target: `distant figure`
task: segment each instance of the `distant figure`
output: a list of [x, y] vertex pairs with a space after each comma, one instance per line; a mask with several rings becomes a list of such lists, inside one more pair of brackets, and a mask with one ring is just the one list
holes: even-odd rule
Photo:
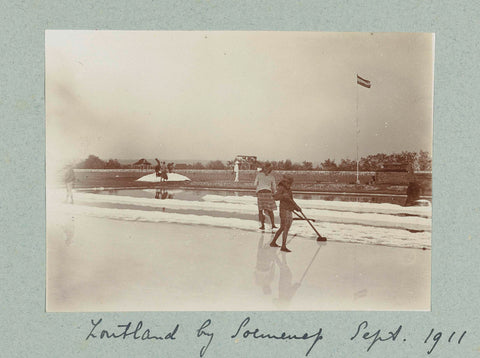
[[281, 222], [279, 230], [276, 232], [274, 237], [269, 246], [276, 247], [280, 247], [276, 242], [279, 236], [283, 233], [281, 251], [288, 252], [292, 252], [286, 246], [288, 234], [290, 228], [293, 220], [292, 215], [292, 210], [301, 211], [301, 208], [297, 205], [293, 199], [293, 195], [291, 190], [291, 186], [293, 183], [293, 177], [289, 175], [285, 175], [278, 185], [278, 189], [274, 196], [274, 200], [280, 200], [280, 218]]
[[174, 164], [172, 161], [170, 164], [169, 162], [167, 166], [168, 172], [169, 173], [173, 173], [174, 169]]
[[162, 162], [161, 167], [161, 175], [162, 181], [164, 181], [168, 180], [167, 167], [165, 163], [166, 162]]
[[419, 200], [421, 195], [422, 191], [421, 185], [417, 182], [416, 177], [414, 172], [414, 168], [413, 164], [409, 164], [408, 167], [408, 173], [407, 175], [409, 182], [407, 189], [407, 198], [405, 203], [404, 206], [413, 206], [415, 205], [417, 200]]
[[239, 182], [239, 162], [236, 160], [234, 164], [234, 165], [235, 180], [233, 181], [238, 182]]
[[155, 160], [157, 163], [156, 167], [155, 165], [155, 169], [156, 177], [159, 178], [161, 177], [160, 169], [161, 171], [161, 164], [160, 162], [156, 157]]
[[74, 167], [70, 165], [68, 168], [64, 178], [65, 183], [66, 187], [66, 198], [65, 202], [70, 202], [72, 205], [74, 201], [73, 198], [73, 187], [75, 179], [75, 174], [73, 168]]
[[413, 206], [417, 204], [415, 203], [419, 200], [422, 193], [422, 189], [420, 184], [415, 180], [410, 182], [407, 188], [407, 198], [405, 203], [404, 206]]
[[265, 228], [264, 224], [265, 220], [264, 212], [269, 216], [272, 228], [272, 230], [276, 227], [274, 223], [274, 216], [273, 211], [277, 209], [277, 207], [273, 195], [276, 191], [276, 185], [274, 176], [271, 174], [272, 170], [271, 165], [267, 164], [263, 170], [258, 172], [254, 182], [256, 188], [257, 202], [259, 214], [259, 220], [261, 225], [260, 230], [264, 230]]

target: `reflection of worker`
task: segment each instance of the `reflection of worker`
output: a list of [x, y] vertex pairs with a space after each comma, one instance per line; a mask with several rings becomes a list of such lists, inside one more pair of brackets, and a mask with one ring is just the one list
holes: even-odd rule
[[264, 244], [264, 233], [260, 237], [258, 244], [257, 259], [255, 270], [255, 279], [257, 284], [261, 286], [264, 294], [271, 294], [271, 284], [274, 278], [275, 272], [275, 267], [274, 262], [276, 258], [276, 252], [273, 250], [271, 250], [268, 244]]
[[163, 200], [169, 198], [173, 198], [173, 195], [169, 195], [167, 190], [166, 190], [163, 188], [157, 188], [156, 190], [155, 199], [161, 199]]
[[276, 260], [278, 266], [280, 271], [279, 282], [279, 294], [278, 303], [283, 307], [289, 304], [292, 299], [300, 286], [300, 282], [293, 283], [293, 276], [291, 271], [288, 265], [285, 253], [282, 253], [281, 260]]
[[69, 166], [66, 173], [64, 178], [66, 187], [66, 202], [69, 202], [73, 204], [73, 187], [75, 179], [75, 175], [74, 173], [73, 166]]
[[74, 236], [75, 226], [74, 222], [76, 217], [72, 216], [68, 215], [69, 216], [66, 216], [65, 222], [62, 226], [64, 236], [65, 240], [65, 244], [68, 246], [71, 244]]
[[234, 165], [235, 180], [233, 181], [238, 182], [239, 182], [239, 162], [236, 160], [234, 164]]

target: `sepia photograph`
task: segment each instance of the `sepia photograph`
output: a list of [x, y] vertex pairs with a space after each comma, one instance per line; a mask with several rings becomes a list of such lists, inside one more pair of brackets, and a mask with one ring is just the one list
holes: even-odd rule
[[314, 32], [263, 31], [119, 31], [47, 30], [45, 34], [46, 187], [46, 311], [51, 312], [187, 311], [431, 311], [433, 84], [434, 80], [434, 35], [430, 33]]

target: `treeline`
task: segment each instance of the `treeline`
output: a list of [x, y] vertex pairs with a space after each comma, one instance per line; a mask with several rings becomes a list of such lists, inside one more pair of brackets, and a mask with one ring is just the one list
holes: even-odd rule
[[[74, 166], [77, 169], [126, 169], [139, 168], [143, 165], [135, 165], [134, 163], [128, 164], [122, 164], [116, 159], [110, 159], [107, 161], [101, 159], [97, 156], [93, 155], [89, 155], [87, 158]], [[200, 162], [192, 164], [182, 164], [180, 169], [227, 169], [227, 165], [225, 165], [220, 159], [215, 161], [211, 161], [204, 165]], [[144, 165], [143, 167], [153, 168], [153, 165]]]
[[[432, 171], [432, 159], [428, 151], [413, 152], [404, 151], [400, 153], [387, 154], [381, 153], [360, 158], [359, 163], [359, 171], [376, 171], [384, 169], [392, 165], [399, 165], [412, 166], [415, 171]], [[335, 160], [327, 159], [319, 165], [314, 166], [311, 162], [305, 161], [301, 163], [293, 163], [288, 159], [284, 161], [258, 161], [260, 166], [269, 163], [276, 170], [310, 170], [333, 171], [356, 171], [357, 167], [357, 160], [341, 159], [339, 163], [336, 163]]]
[[[94, 155], [89, 155], [88, 158], [73, 166], [77, 169], [126, 169], [139, 168], [143, 166], [141, 165], [135, 165], [134, 163], [128, 164], [122, 164], [116, 159], [109, 159], [107, 162]], [[192, 164], [182, 164], [180, 169], [227, 169], [227, 167], [220, 159], [215, 161], [211, 161], [205, 165], [199, 162]], [[151, 168], [155, 167], [152, 165], [143, 165], [144, 167]]]
[[[390, 165], [412, 165], [415, 171], [432, 171], [432, 159], [430, 155], [427, 151], [413, 152], [404, 151], [400, 153], [388, 154], [380, 153], [363, 157], [359, 161], [359, 171], [374, 171], [381, 170]], [[355, 160], [346, 159], [342, 159], [337, 164], [335, 160], [327, 159], [319, 165], [314, 166], [312, 162], [304, 161], [301, 163], [294, 163], [289, 159], [278, 161], [258, 161], [257, 166], [263, 166], [266, 164], [270, 164], [274, 170], [302, 170], [341, 171], [356, 171], [357, 164]], [[137, 167], [132, 164], [122, 164], [116, 159], [111, 159], [105, 161], [94, 155], [90, 155], [89, 157], [75, 166], [75, 168], [82, 169], [129, 169]], [[224, 162], [219, 160], [216, 160], [203, 164], [199, 162], [192, 164], [179, 164], [176, 169], [198, 169], [227, 170], [233, 168], [234, 162], [232, 161]]]
[[131, 168], [131, 165], [123, 165], [119, 163], [117, 159], [109, 159], [107, 162], [94, 155], [89, 155], [89, 157], [83, 161], [74, 166], [78, 169], [124, 169]]
[[[390, 165], [401, 164], [414, 166], [413, 167], [415, 171], [432, 171], [432, 159], [429, 152], [425, 151], [415, 152], [404, 151], [400, 153], [388, 154], [380, 153], [363, 157], [359, 161], [359, 171], [374, 171], [381, 170]], [[356, 171], [357, 164], [355, 160], [343, 159], [337, 164], [334, 160], [326, 159], [320, 166], [320, 170], [331, 171]]]

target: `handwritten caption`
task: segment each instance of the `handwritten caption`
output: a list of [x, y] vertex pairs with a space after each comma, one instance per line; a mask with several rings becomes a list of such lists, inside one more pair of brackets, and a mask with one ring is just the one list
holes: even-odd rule
[[[460, 345], [467, 335], [467, 331], [441, 331], [433, 328], [418, 339], [419, 332], [415, 332], [415, 337], [409, 337], [402, 324], [389, 329], [379, 329], [370, 325], [368, 321], [362, 321], [352, 329], [347, 339], [352, 344], [358, 344], [363, 351], [370, 352], [376, 346], [388, 344], [401, 344], [411, 339], [420, 344], [426, 356], [431, 355], [439, 344]], [[150, 328], [145, 327], [143, 322], [139, 321], [135, 325], [130, 322], [118, 325], [113, 328], [106, 327], [102, 317], [96, 321], [92, 319], [90, 330], [85, 340], [100, 340], [131, 339], [139, 341], [173, 341], [181, 334], [193, 333], [199, 340], [199, 356], [203, 358], [214, 340], [215, 333], [212, 327], [213, 323], [211, 319], [207, 319], [196, 328], [189, 327], [183, 330], [178, 323], [164, 333], [153, 332]], [[297, 332], [276, 332], [272, 329], [260, 329], [253, 324], [250, 317], [246, 317], [228, 337], [237, 343], [240, 339], [260, 341], [268, 340], [287, 341], [303, 341], [308, 342], [305, 346], [304, 356], [308, 356], [315, 348], [318, 342], [328, 340], [328, 335], [324, 335], [324, 329], [319, 327], [311, 331]]]

